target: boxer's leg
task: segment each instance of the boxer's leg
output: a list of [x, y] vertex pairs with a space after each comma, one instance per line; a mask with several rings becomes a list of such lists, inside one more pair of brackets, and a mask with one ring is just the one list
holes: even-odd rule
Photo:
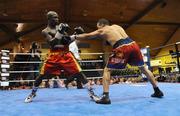
[[103, 80], [103, 97], [102, 95], [101, 99], [97, 100], [96, 103], [101, 104], [111, 104], [111, 102], [109, 98], [109, 91], [110, 77], [110, 70], [107, 68], [104, 69]]
[[33, 86], [31, 94], [25, 99], [26, 104], [27, 103], [32, 102], [32, 100], [36, 95], [36, 93], [40, 84], [41, 84], [43, 79], [50, 78], [54, 75], [40, 75], [35, 81], [34, 86]]
[[152, 97], [156, 97], [160, 98], [163, 97], [163, 93], [158, 87], [154, 77], [152, 73], [147, 67], [143, 66], [139, 67], [139, 68], [142, 72], [143, 73], [145, 74], [152, 85], [154, 90], [154, 93], [150, 96]]

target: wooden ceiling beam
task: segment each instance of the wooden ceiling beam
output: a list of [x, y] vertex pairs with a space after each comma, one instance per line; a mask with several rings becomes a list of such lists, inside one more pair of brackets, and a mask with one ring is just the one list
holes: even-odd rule
[[[174, 30], [167, 38], [165, 42], [161, 45], [159, 46], [163, 46], [167, 45], [167, 44], [171, 39], [177, 32], [180, 27], [180, 26], [177, 26]], [[157, 50], [155, 57], [162, 49], [162, 48], [160, 48], [158, 49]]]
[[37, 30], [38, 29], [39, 29], [44, 26], [46, 25], [44, 24], [40, 24], [40, 25], [33, 27], [30, 29], [25, 31], [19, 32], [17, 34], [18, 39], [19, 38], [25, 35]]
[[11, 40], [16, 40], [17, 38], [16, 32], [9, 28], [4, 24], [0, 24], [0, 29], [6, 33], [7, 37], [6, 39]]
[[3, 31], [7, 33], [7, 34], [6, 38], [3, 38], [7, 41], [0, 43], [0, 46], [4, 45], [12, 41], [20, 42], [18, 41], [20, 41], [19, 38], [36, 30], [44, 26], [45, 26], [45, 24], [41, 24], [35, 27], [33, 27], [30, 29], [25, 31], [19, 32], [14, 32], [7, 27], [6, 25], [2, 24], [0, 24], [0, 27]]
[[[164, 25], [175, 26], [179, 26], [180, 24], [179, 22], [161, 22], [147, 21], [140, 21], [142, 22], [138, 22], [134, 25]], [[72, 21], [68, 23], [73, 24], [77, 24], [81, 25], [82, 23], [82, 25], [86, 24], [93, 25], [94, 23], [95, 27], [97, 22], [95, 21], [90, 21], [86, 22], [80, 21], [81, 22], [76, 21], [74, 22]], [[112, 22], [119, 25], [124, 25], [128, 24], [128, 22]]]
[[144, 22], [143, 21], [135, 23], [138, 25], [170, 25], [174, 26], [172, 25], [176, 26], [180, 26], [180, 23], [176, 22], [178, 23], [174, 22], [158, 22], [146, 21]]
[[44, 20], [40, 20], [26, 19], [28, 20], [24, 19], [20, 19], [11, 18], [7, 19], [0, 19], [1, 24], [12, 23], [46, 23], [46, 21]]
[[135, 16], [135, 17], [130, 20], [128, 24], [121, 26], [125, 29], [127, 29], [136, 23], [144, 16], [148, 13], [158, 5], [163, 2], [165, 1], [163, 0], [154, 0], [152, 3], [141, 12]]

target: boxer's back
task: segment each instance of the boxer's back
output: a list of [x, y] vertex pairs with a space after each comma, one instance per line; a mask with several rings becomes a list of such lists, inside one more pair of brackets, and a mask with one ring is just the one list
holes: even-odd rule
[[101, 29], [102, 31], [102, 37], [108, 41], [111, 45], [114, 45], [118, 40], [127, 38], [128, 36], [122, 27], [121, 27], [117, 25], [113, 25], [109, 26], [106, 26]]

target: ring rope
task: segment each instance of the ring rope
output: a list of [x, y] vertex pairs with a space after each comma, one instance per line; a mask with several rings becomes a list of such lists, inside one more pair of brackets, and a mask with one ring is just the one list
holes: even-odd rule
[[[26, 73], [35, 72], [39, 72], [39, 70], [35, 70], [37, 71], [9, 71], [9, 73]], [[103, 69], [87, 69], [85, 70], [81, 70], [83, 71], [87, 71], [85, 72], [90, 71], [103, 71]]]
[[176, 44], [178, 44], [176, 45], [180, 44], [180, 42], [175, 42], [177, 43], [173, 43], [161, 46], [154, 48], [149, 49], [152, 51], [153, 50], [155, 50], [167, 47], [172, 46]]
[[[37, 63], [44, 63], [42, 62], [30, 62], [32, 61], [26, 62], [13, 62], [13, 61], [9, 63], [14, 64], [19, 64], [17, 63], [21, 64], [26, 63], [26, 64]], [[86, 60], [88, 61], [85, 60], [83, 61], [77, 61], [80, 62], [103, 62], [103, 60]]]
[[[123, 69], [110, 69], [108, 70], [115, 71], [120, 71], [133, 70], [138, 70], [135, 68], [127, 68]], [[35, 70], [37, 71], [9, 71], [9, 73], [24, 73], [35, 72], [39, 72], [39, 70]], [[89, 71], [103, 71], [105, 69], [83, 69], [82, 71], [88, 72]]]
[[[8, 80], [10, 81], [5, 81], [8, 82], [34, 82], [36, 80]], [[42, 81], [55, 80], [67, 80], [65, 79], [43, 79]], [[86, 79], [96, 79], [101, 78], [103, 77], [89, 77]], [[1, 81], [0, 80], [0, 82], [1, 82]]]
[[31, 73], [38, 72], [40, 71], [9, 71], [9, 73]]
[[[8, 53], [11, 55], [47, 55], [49, 53]], [[78, 53], [81, 55], [103, 55], [105, 53]], [[1, 55], [1, 51], [0, 53]]]
[[[10, 81], [5, 81], [8, 82], [34, 82], [36, 80], [8, 80]], [[140, 75], [125, 75], [123, 76], [112, 76], [113, 78], [122, 77], [136, 77]], [[87, 79], [100, 79], [104, 77], [100, 76], [98, 77], [87, 77]], [[43, 79], [42, 81], [55, 80], [67, 80], [65, 79]], [[0, 82], [1, 82], [1, 81], [0, 80]]]
[[34, 63], [32, 64], [37, 63], [44, 63], [42, 62], [10, 62], [10, 64], [25, 64], [23, 63], [28, 64]]

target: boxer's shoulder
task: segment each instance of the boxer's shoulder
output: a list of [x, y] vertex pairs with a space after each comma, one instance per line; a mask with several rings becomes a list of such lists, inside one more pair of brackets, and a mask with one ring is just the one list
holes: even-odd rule
[[42, 31], [42, 34], [45, 34], [49, 32], [49, 30], [47, 26], [46, 29], [45, 27]]

